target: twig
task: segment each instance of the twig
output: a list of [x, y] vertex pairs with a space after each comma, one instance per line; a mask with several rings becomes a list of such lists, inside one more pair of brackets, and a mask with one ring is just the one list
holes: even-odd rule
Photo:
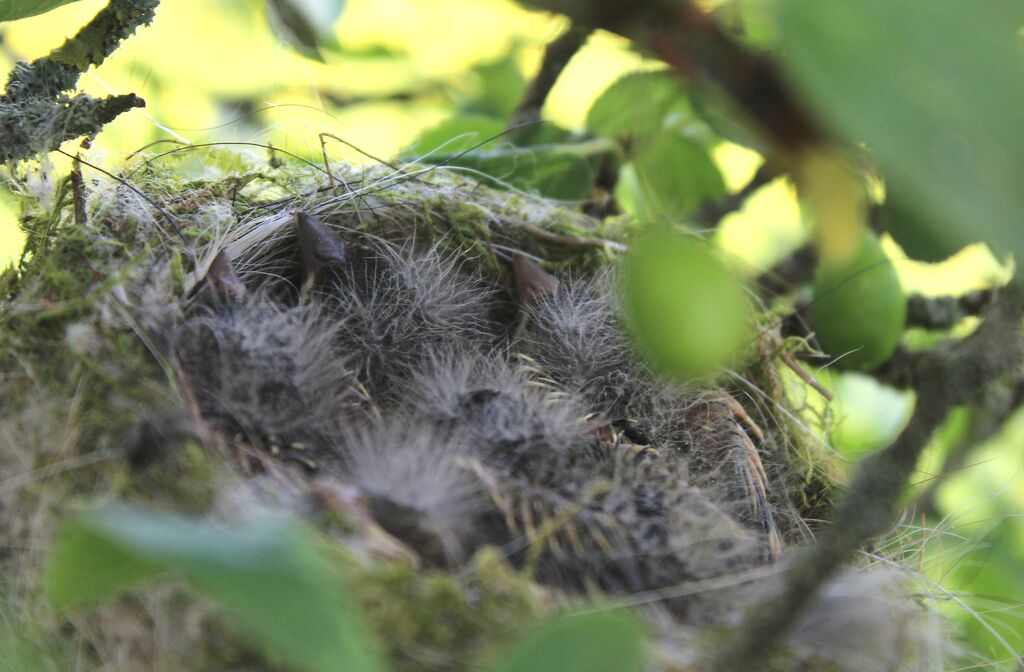
[[173, 229], [185, 247], [192, 254], [194, 262], [194, 252], [192, 243], [183, 233], [178, 223], [179, 219], [170, 213], [155, 200], [133, 185], [126, 179], [113, 174], [97, 165], [81, 159], [80, 155], [76, 157], [56, 147], [55, 151], [65, 156], [81, 163], [114, 180], [140, 197], [155, 209]]
[[543, 229], [525, 221], [520, 221], [515, 224], [525, 231], [537, 237], [559, 245], [571, 247], [596, 247], [620, 252], [624, 252], [627, 248], [624, 244], [614, 241], [597, 238], [567, 236]]
[[31, 471], [15, 475], [0, 482], [0, 495], [7, 495], [35, 482], [91, 465], [120, 457], [120, 453], [111, 449], [102, 449], [89, 453], [70, 457], [54, 463], [40, 467]]
[[0, 101], [4, 103], [15, 103], [35, 98], [58, 99], [67, 91], [74, 89], [81, 73], [91, 66], [98, 65], [117, 48], [121, 41], [127, 38], [140, 26], [148, 25], [152, 20], [159, 0], [112, 0], [87, 24], [50, 54], [30, 63], [20, 62], [15, 65], [9, 76], [5, 91]]
[[918, 360], [914, 378], [918, 392], [916, 409], [907, 426], [891, 446], [864, 459], [859, 465], [847, 494], [837, 507], [833, 526], [823, 533], [815, 545], [806, 550], [787, 574], [780, 595], [760, 605], [736, 631], [736, 636], [712, 657], [705, 669], [721, 672], [741, 669], [758, 670], [769, 664], [772, 652], [821, 585], [868, 540], [884, 533], [893, 523], [899, 499], [924, 447], [953, 406], [971, 401], [995, 378], [1018, 369], [1024, 359], [1019, 325], [1024, 306], [1019, 288], [1012, 285], [1002, 291], [983, 323], [971, 336], [951, 346], [923, 353]]
[[808, 244], [801, 247], [760, 276], [756, 282], [762, 296], [769, 298], [782, 295], [797, 286], [811, 281], [817, 261], [817, 256], [812, 246]]
[[831, 392], [820, 384], [815, 377], [796, 361], [794, 357], [788, 352], [781, 352], [780, 357], [785, 365], [789, 368], [809, 386], [816, 390], [822, 397], [829, 401], [833, 401], [833, 396]]
[[708, 228], [717, 226], [725, 216], [741, 209], [750, 196], [776, 178], [779, 174], [775, 168], [766, 163], [757, 170], [748, 183], [736, 192], [717, 199], [707, 201], [694, 213], [693, 218], [695, 222]]
[[326, 169], [327, 174], [333, 178], [330, 172], [329, 165], [326, 165], [326, 159], [325, 138], [329, 138], [345, 145], [371, 159], [396, 171], [400, 171], [403, 169], [395, 164], [386, 160], [373, 155], [349, 141], [334, 134], [326, 132], [320, 132], [319, 136], [321, 143], [321, 147], [324, 153]]
[[539, 70], [512, 116], [508, 126], [514, 127], [540, 120], [541, 110], [550, 92], [564, 68], [585, 43], [591, 33], [591, 29], [572, 24], [564, 32], [546, 46]]
[[919, 295], [911, 295], [908, 299], [906, 326], [915, 326], [933, 330], [950, 329], [966, 317], [979, 315], [991, 301], [993, 294], [991, 290], [979, 290], [956, 297], [927, 297]]
[[[75, 156], [70, 176], [72, 191], [74, 219], [76, 227], [82, 227], [86, 225], [87, 221], [85, 184], [82, 173], [81, 165], [81, 150]], [[91, 142], [86, 138], [81, 144], [81, 149], [85, 150], [90, 148]]]
[[56, 150], [64, 141], [83, 136], [92, 137], [107, 123], [127, 110], [144, 105], [144, 101], [133, 93], [98, 99], [82, 92], [72, 97], [67, 93], [74, 89], [81, 73], [91, 66], [99, 64], [117, 48], [121, 41], [131, 35], [139, 27], [152, 21], [158, 0], [111, 0], [108, 4], [72, 38], [46, 56], [30, 63], [19, 62], [11, 69], [4, 92], [0, 97], [0, 161], [9, 161], [29, 158], [37, 153]]
[[824, 139], [824, 135], [811, 115], [805, 110], [769, 59], [750, 50], [723, 30], [705, 13], [688, 1], [669, 0], [532, 0], [533, 5], [568, 15], [576, 24], [606, 29], [620, 34], [646, 47], [684, 76], [694, 75], [712, 83], [752, 120], [766, 138], [779, 149], [791, 152], [815, 145]]
[[973, 465], [966, 463], [972, 449], [997, 433], [1005, 423], [1024, 403], [1024, 377], [1020, 377], [1008, 387], [1001, 387], [968, 408], [969, 416], [965, 432], [948, 451], [941, 466], [936, 470], [936, 474], [923, 482], [918, 482], [915, 486], [927, 484], [909, 507], [924, 515], [939, 515], [935, 500], [936, 488], [947, 477]]

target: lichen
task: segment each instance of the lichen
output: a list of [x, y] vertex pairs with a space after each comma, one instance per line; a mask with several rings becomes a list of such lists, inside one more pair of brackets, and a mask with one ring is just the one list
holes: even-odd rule
[[79, 77], [88, 67], [99, 64], [139, 27], [151, 23], [158, 0], [112, 0], [84, 28], [48, 55], [30, 63], [20, 62], [12, 67], [0, 104], [0, 162], [26, 159], [58, 148], [64, 141], [84, 136], [91, 138], [105, 125], [127, 110], [144, 105], [144, 100], [133, 94], [112, 96], [98, 100], [85, 93], [69, 95], [76, 85]]

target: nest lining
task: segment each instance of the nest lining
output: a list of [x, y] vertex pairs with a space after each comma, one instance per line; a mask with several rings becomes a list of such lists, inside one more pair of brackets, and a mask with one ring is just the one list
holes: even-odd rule
[[[42, 379], [96, 375], [112, 394], [93, 403], [76, 447], [77, 452], [129, 449], [132, 481], [143, 484], [154, 469], [180, 469], [184, 444], [213, 482], [198, 495], [162, 482], [144, 498], [215, 512], [231, 484], [256, 493], [259, 502], [308, 516], [324, 509], [320, 492], [354, 488], [360, 510], [334, 511], [346, 518], [365, 517], [419, 575], [460, 576], [494, 550], [512, 572], [568, 600], [603, 592], [612, 599], [647, 596], [668, 614], [665, 622], [697, 631], [729, 624], [743, 606], [767, 592], [782, 552], [806, 536], [806, 520], [820, 513], [806, 492], [829, 486], [819, 461], [806, 462], [792, 446], [804, 442], [784, 416], [789, 404], [770, 356], [749, 371], [760, 397], [737, 384], [679, 384], [663, 380], [636, 357], [619, 321], [611, 260], [622, 245], [588, 218], [549, 202], [481, 187], [441, 171], [413, 178], [379, 168], [339, 171], [340, 189], [293, 168], [269, 177], [261, 170], [186, 186], [151, 166], [142, 184], [170, 212], [188, 217], [185, 249], [150, 204], [116, 184], [95, 183], [88, 197], [89, 223], [71, 232], [69, 207], [55, 211], [58, 227], [38, 236], [19, 274], [6, 279], [12, 293], [0, 329], [20, 361], [44, 361]], [[542, 260], [555, 279], [547, 290], [516, 302], [514, 255]], [[297, 212], [312, 218], [341, 253], [312, 269]], [[366, 553], [365, 541], [342, 534], [341, 542]], [[73, 483], [75, 491], [87, 495], [96, 484]], [[97, 360], [106, 375], [80, 369]], [[371, 547], [369, 567], [383, 566]], [[116, 283], [96, 281], [97, 269]]]

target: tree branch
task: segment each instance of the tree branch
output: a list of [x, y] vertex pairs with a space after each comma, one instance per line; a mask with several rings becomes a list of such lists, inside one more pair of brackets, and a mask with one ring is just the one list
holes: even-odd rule
[[971, 336], [950, 346], [923, 353], [918, 360], [915, 383], [918, 392], [916, 407], [908, 425], [891, 446], [864, 459], [858, 467], [846, 495], [837, 508], [833, 526], [823, 533], [815, 545], [806, 550], [787, 574], [781, 593], [757, 607], [738, 630], [734, 639], [717, 652], [705, 669], [720, 671], [763, 669], [770, 661], [770, 655], [794, 621], [822, 584], [868, 540], [886, 532], [893, 523], [900, 497], [922, 451], [951, 408], [975, 398], [992, 380], [1018, 369], [1024, 359], [1019, 325], [1024, 304], [1018, 286], [1012, 285], [1002, 290], [982, 324]]
[[80, 136], [92, 137], [107, 123], [126, 110], [144, 105], [142, 99], [132, 94], [96, 99], [84, 93], [71, 97], [67, 93], [75, 88], [80, 74], [93, 65], [98, 65], [140, 26], [148, 24], [152, 19], [159, 0], [110, 0], [107, 6], [74, 36], [49, 54], [30, 63], [20, 62], [11, 69], [4, 93], [0, 101], [0, 161], [26, 159], [37, 153], [57, 149], [62, 142]]
[[936, 517], [940, 515], [935, 499], [938, 487], [948, 477], [967, 467], [971, 450], [1000, 431], [1006, 422], [1024, 403], [1024, 377], [1019, 377], [1003, 385], [992, 388], [967, 410], [969, 414], [965, 433], [950, 448], [942, 464], [913, 502], [908, 508], [913, 509], [916, 513]]
[[817, 261], [817, 255], [812, 245], [805, 244], [758, 277], [757, 284], [762, 296], [769, 298], [782, 295], [799, 285], [807, 283], [812, 280]]
[[115, 50], [122, 40], [130, 36], [138, 27], [150, 24], [160, 0], [111, 0], [108, 4], [87, 24], [75, 35], [49, 54], [30, 63], [20, 62], [15, 65], [9, 76], [4, 95], [0, 99], [4, 103], [15, 103], [34, 98], [55, 99], [63, 93], [71, 90], [76, 86], [79, 75], [92, 65], [98, 65]]
[[908, 296], [907, 327], [915, 326], [933, 330], [950, 329], [967, 316], [977, 316], [988, 306], [994, 294], [991, 290], [978, 290], [956, 297], [927, 297], [919, 295]]
[[105, 125], [127, 110], [145, 105], [144, 101], [133, 93], [96, 99], [83, 92], [64, 102], [43, 100], [28, 100], [18, 104], [0, 104], [0, 162], [30, 158], [37, 153], [55, 150], [64, 142], [82, 136], [93, 136]]
[[707, 201], [694, 213], [693, 218], [695, 222], [709, 228], [716, 227], [724, 217], [741, 209], [745, 203], [755, 192], [775, 179], [779, 174], [775, 168], [766, 163], [757, 170], [748, 183], [733, 194], [729, 194], [721, 198]]
[[567, 15], [577, 24], [605, 29], [622, 35], [647, 48], [685, 77], [694, 75], [714, 84], [758, 127], [764, 137], [781, 150], [796, 151], [818, 143], [825, 137], [811, 115], [805, 110], [770, 60], [751, 51], [719, 27], [711, 18], [688, 1], [670, 0], [600, 0], [533, 0], [531, 4]]
[[539, 70], [509, 121], [508, 129], [539, 121], [542, 109], [548, 95], [567, 64], [583, 46], [591, 33], [591, 29], [572, 24], [560, 35], [546, 46]]

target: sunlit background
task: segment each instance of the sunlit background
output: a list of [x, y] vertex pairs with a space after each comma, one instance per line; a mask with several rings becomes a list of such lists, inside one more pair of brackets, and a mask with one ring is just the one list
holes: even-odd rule
[[[234, 142], [261, 143], [322, 161], [319, 133], [331, 133], [359, 148], [333, 142], [327, 147], [332, 160], [364, 162], [395, 156], [426, 129], [457, 113], [475, 112], [505, 118], [515, 106], [541, 58], [543, 46], [566, 27], [562, 19], [497, 0], [349, 0], [336, 30], [341, 51], [325, 51], [325, 64], [304, 58], [275, 38], [256, 0], [163, 0], [154, 23], [124, 44], [107, 62], [83, 75], [80, 88], [96, 95], [135, 92], [147, 101], [146, 107], [121, 116], [98, 136], [88, 157], [109, 166], [153, 142], [171, 141], [182, 143]], [[940, 483], [927, 518], [903, 521], [908, 525], [942, 526], [943, 534], [922, 534], [914, 568], [950, 592], [951, 610], [975, 640], [995, 661], [1009, 657], [994, 631], [1018, 652], [1024, 647], [1020, 603], [1024, 598], [1024, 527], [1018, 514], [1024, 510], [1024, 417], [1017, 417], [969, 457], [969, 462]], [[792, 187], [781, 178], [758, 191], [741, 211], [727, 217], [717, 234], [719, 244], [754, 275], [804, 243], [807, 233]], [[835, 374], [818, 372], [837, 397], [829, 422], [829, 441], [841, 452], [856, 457], [887, 443], [907, 419], [913, 400], [858, 373]], [[612, 35], [597, 33], [571, 62], [548, 99], [543, 117], [571, 130], [581, 130], [591, 102], [621, 74], [658, 65]], [[1008, 276], [1006, 265], [981, 246], [971, 246], [943, 264], [929, 265], [907, 261], [892, 240], [884, 243], [908, 292], [955, 295]], [[37, 17], [0, 25], [0, 63], [6, 71], [15, 60], [41, 57], [73, 33], [105, 4], [102, 0], [84, 0]], [[761, 158], [750, 150], [723, 141], [713, 153], [732, 190], [744, 184], [758, 167]], [[22, 242], [13, 196], [3, 191], [0, 200], [0, 264], [17, 260]], [[954, 415], [926, 458], [917, 477], [922, 489], [930, 486], [943, 453], [955, 446], [965, 430], [963, 414]], [[956, 604], [962, 594], [970, 595], [970, 608]], [[821, 405], [810, 390], [807, 404]]]

